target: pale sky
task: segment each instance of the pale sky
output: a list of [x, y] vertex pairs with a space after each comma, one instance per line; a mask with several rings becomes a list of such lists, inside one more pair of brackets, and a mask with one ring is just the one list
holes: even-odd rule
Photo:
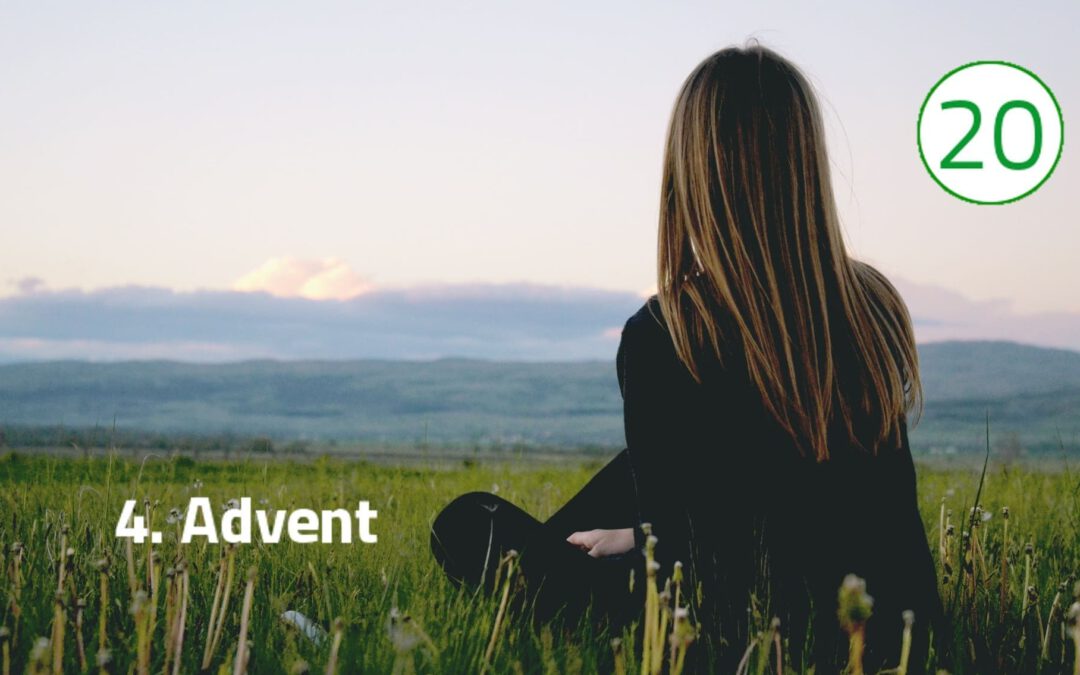
[[[94, 289], [131, 284], [183, 290], [264, 288], [319, 297], [427, 283], [527, 282], [642, 291], [652, 286], [661, 148], [672, 100], [685, 75], [710, 51], [754, 36], [801, 65], [826, 99], [835, 184], [850, 246], [889, 274], [980, 300], [1001, 299], [1023, 312], [1080, 312], [1080, 224], [1076, 204], [1080, 179], [1072, 136], [1080, 126], [1080, 2], [831, 2], [557, 2], [511, 3], [46, 2], [35, 0], [0, 4], [0, 296], [18, 293], [17, 279], [40, 278], [46, 287]], [[916, 150], [915, 125], [920, 103], [939, 77], [958, 65], [978, 59], [1003, 59], [1033, 69], [1053, 90], [1065, 114], [1065, 150], [1055, 174], [1037, 193], [1013, 205], [981, 208], [950, 197], [925, 174]]]

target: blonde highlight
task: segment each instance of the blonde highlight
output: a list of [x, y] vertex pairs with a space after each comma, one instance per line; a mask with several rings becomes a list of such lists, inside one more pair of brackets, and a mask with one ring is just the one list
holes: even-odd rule
[[802, 453], [820, 460], [829, 458], [829, 430], [838, 422], [848, 437], [875, 452], [881, 444], [898, 440], [905, 414], [922, 408], [918, 361], [910, 317], [898, 293], [881, 273], [847, 255], [832, 194], [821, 113], [811, 87], [797, 68], [770, 50], [756, 45], [722, 50], [703, 61], [686, 80], [675, 102], [665, 147], [658, 240], [657, 298], [678, 356], [698, 383], [703, 380], [702, 359], [708, 352], [723, 361], [737, 345], [742, 366], [769, 413], [786, 430]]

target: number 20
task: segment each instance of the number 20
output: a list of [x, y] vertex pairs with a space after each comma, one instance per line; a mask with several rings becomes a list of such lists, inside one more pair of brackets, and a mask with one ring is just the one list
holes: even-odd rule
[[[1036, 107], [1026, 100], [1011, 100], [1001, 106], [996, 115], [994, 127], [994, 148], [998, 161], [1006, 168], [1013, 170], [1024, 170], [1034, 165], [1040, 157], [1042, 146], [1042, 129], [1041, 118]], [[1027, 159], [1017, 162], [1011, 160], [1005, 155], [1002, 143], [1002, 129], [1005, 116], [1011, 109], [1022, 109], [1029, 113], [1032, 119], [1034, 135], [1032, 151]], [[941, 160], [940, 167], [944, 169], [979, 169], [983, 167], [983, 162], [979, 160], [957, 160], [956, 157], [978, 132], [981, 122], [981, 111], [975, 102], [965, 100], [944, 101], [941, 105], [943, 110], [958, 108], [965, 109], [972, 113], [972, 125], [952, 150]]]

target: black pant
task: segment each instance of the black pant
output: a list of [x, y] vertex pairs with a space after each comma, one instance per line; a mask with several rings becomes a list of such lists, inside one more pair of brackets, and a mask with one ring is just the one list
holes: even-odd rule
[[[575, 531], [637, 527], [632, 476], [628, 454], [625, 448], [592, 478], [587, 485], [547, 521], [541, 522], [510, 502], [490, 493], [472, 492], [458, 497], [440, 512], [432, 525], [431, 546], [434, 556], [451, 580], [461, 584], [493, 590], [495, 571], [504, 554], [510, 550], [518, 551], [521, 571], [537, 618], [547, 620], [558, 615], [575, 621], [591, 604], [595, 617], [612, 619], [617, 627], [630, 620], [642, 605], [644, 572], [643, 556], [636, 550], [617, 556], [594, 558], [567, 542], [566, 538]], [[631, 590], [631, 576], [637, 578]]]

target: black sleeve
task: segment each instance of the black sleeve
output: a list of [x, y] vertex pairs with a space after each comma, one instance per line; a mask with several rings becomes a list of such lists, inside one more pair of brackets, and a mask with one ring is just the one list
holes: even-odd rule
[[628, 452], [624, 449], [591, 478], [585, 486], [544, 523], [546, 528], [555, 532], [564, 539], [574, 532], [595, 529], [611, 529], [636, 528], [638, 523], [634, 492], [634, 486], [629, 461]]
[[[919, 511], [915, 468], [908, 439], [906, 420], [901, 422], [901, 445], [898, 451], [900, 493], [895, 503], [897, 524], [893, 542], [903, 546], [900, 550], [883, 555], [882, 566], [884, 573], [877, 592], [881, 602], [875, 601], [875, 612], [879, 625], [869, 630], [868, 635], [886, 642], [901, 634], [901, 624], [897, 619], [904, 610], [914, 610], [916, 620], [911, 654], [914, 661], [925, 660], [931, 630], [940, 640], [944, 634], [944, 615], [937, 584], [937, 574], [925, 528]], [[883, 637], [882, 632], [892, 633]], [[893, 651], [900, 649], [897, 643]]]
[[[679, 376], [680, 365], [663, 327], [646, 324], [653, 318], [639, 314], [628, 321], [624, 327], [617, 356], [618, 377], [624, 404], [624, 430], [633, 482], [638, 522], [651, 524], [653, 534], [659, 539], [656, 555], [666, 571], [670, 571], [670, 563], [678, 560], [688, 563], [691, 532], [684, 503], [680, 493], [680, 465], [690, 453], [684, 433], [686, 412], [681, 393], [686, 385]], [[638, 526], [635, 530], [635, 541], [639, 548], [644, 545], [644, 534]]]

